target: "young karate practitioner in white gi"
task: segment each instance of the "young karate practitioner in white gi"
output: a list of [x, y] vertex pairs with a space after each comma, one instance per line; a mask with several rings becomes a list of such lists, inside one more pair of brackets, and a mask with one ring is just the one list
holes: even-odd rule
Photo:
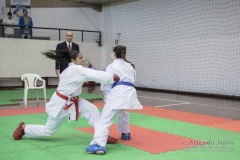
[[100, 154], [105, 154], [106, 150], [105, 146], [107, 142], [107, 138], [109, 133], [109, 128], [112, 124], [115, 115], [118, 115], [118, 132], [122, 133], [121, 138], [124, 140], [130, 140], [131, 137], [130, 132], [130, 126], [129, 121], [130, 117], [126, 110], [129, 109], [142, 109], [142, 106], [138, 100], [136, 90], [134, 85], [135, 81], [136, 72], [133, 65], [125, 59], [126, 51], [126, 46], [117, 45], [113, 50], [111, 55], [113, 62], [106, 68], [106, 72], [116, 74], [120, 77], [120, 81], [113, 84], [108, 84], [104, 85], [101, 89], [105, 91], [105, 95], [106, 95], [105, 99], [106, 101], [105, 105], [101, 114], [100, 120], [94, 126], [95, 131], [94, 134], [94, 138], [89, 147], [85, 149], [87, 153]]
[[81, 117], [82, 117], [87, 119], [88, 123], [93, 127], [99, 119], [100, 113], [96, 106], [89, 102], [81, 98], [78, 98], [78, 96], [81, 92], [83, 83], [87, 81], [95, 81], [101, 83], [108, 83], [112, 84], [116, 81], [119, 81], [119, 77], [110, 73], [95, 70], [83, 67], [84, 62], [83, 55], [77, 51], [73, 51], [69, 53], [66, 51], [53, 51], [44, 53], [47, 57], [55, 60], [64, 59], [72, 60], [69, 64], [68, 68], [63, 71], [60, 76], [60, 80], [58, 85], [57, 90], [52, 96], [50, 100], [46, 105], [46, 112], [48, 113], [48, 117], [47, 121], [45, 125], [29, 125], [22, 122], [18, 125], [17, 129], [13, 132], [13, 138], [16, 140], [20, 140], [24, 134], [28, 138], [40, 138], [49, 136], [55, 132], [63, 123], [65, 118], [69, 116], [69, 120], [77, 120], [79, 113]]

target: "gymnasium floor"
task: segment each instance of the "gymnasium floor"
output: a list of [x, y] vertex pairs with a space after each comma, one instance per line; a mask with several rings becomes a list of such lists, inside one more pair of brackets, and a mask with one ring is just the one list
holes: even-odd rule
[[[107, 154], [102, 156], [96, 155], [87, 155], [84, 151], [92, 138], [93, 130], [87, 123], [85, 119], [81, 119], [77, 122], [68, 123], [66, 120], [63, 126], [51, 137], [38, 140], [27, 139], [25, 138], [19, 141], [12, 140], [12, 132], [20, 121], [35, 124], [45, 124], [47, 115], [44, 111], [44, 104], [42, 100], [37, 108], [36, 103], [33, 99], [29, 102], [27, 109], [23, 107], [22, 100], [17, 101], [21, 104], [15, 105], [0, 105], [0, 142], [0, 159], [8, 160], [13, 159], [36, 160], [40, 159], [77, 160], [123, 160], [193, 160], [210, 160], [214, 159], [219, 160], [239, 160], [240, 154], [240, 101], [235, 100], [211, 98], [172, 94], [138, 90], [138, 97], [145, 109], [137, 111], [130, 111], [131, 119], [131, 129], [132, 139], [129, 141], [123, 141], [119, 139], [119, 143], [106, 146]], [[101, 99], [101, 93], [98, 87], [94, 89], [84, 87], [83, 93], [92, 92], [94, 98], [99, 100], [91, 100], [101, 111], [104, 104]], [[120, 134], [116, 132], [117, 122], [115, 118], [114, 123], [110, 130], [110, 135], [120, 139]], [[4, 94], [5, 90], [0, 90], [0, 102]], [[48, 98], [54, 90], [54, 89], [48, 91]], [[91, 99], [91, 95], [82, 95]], [[14, 96], [10, 91], [9, 96]], [[32, 92], [31, 99], [34, 95]]]

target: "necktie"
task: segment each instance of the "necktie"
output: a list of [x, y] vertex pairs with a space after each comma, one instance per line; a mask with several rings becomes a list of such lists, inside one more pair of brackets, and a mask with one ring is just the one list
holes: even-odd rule
[[70, 42], [68, 45], [68, 51], [71, 51]]

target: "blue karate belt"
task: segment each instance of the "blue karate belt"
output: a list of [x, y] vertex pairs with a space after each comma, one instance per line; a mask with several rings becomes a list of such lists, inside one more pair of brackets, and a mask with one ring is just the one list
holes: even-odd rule
[[120, 82], [116, 82], [112, 85], [112, 89], [113, 88], [118, 85], [123, 85], [130, 86], [135, 88], [135, 85], [134, 84], [129, 82], [119, 81]]

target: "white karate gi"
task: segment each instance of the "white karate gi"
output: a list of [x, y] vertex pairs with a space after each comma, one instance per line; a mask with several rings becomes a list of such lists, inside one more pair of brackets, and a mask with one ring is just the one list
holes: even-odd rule
[[[12, 26], [5, 26], [4, 29], [4, 34], [8, 35], [12, 35], [13, 38], [14, 32], [14, 27]], [[14, 19], [14, 18], [11, 19], [5, 18], [2, 23], [2, 24], [11, 25], [18, 25], [18, 24]]]
[[[112, 74], [101, 71], [97, 71], [92, 69], [86, 68], [80, 65], [76, 65], [73, 63], [69, 63], [69, 67], [64, 70], [61, 74], [59, 84], [57, 90], [59, 92], [63, 95], [69, 97], [73, 97], [78, 96], [81, 92], [83, 83], [87, 81], [96, 81], [94, 82], [113, 84], [114, 82]], [[76, 113], [74, 104], [67, 110], [62, 110], [68, 103], [67, 101], [56, 95], [56, 91], [52, 96], [50, 100], [46, 105], [46, 112], [48, 113], [48, 117], [47, 121], [45, 125], [26, 125], [24, 129], [26, 137], [31, 138], [39, 138], [49, 136], [57, 130], [61, 125], [63, 123], [65, 118], [69, 116], [70, 118], [75, 117]], [[81, 98], [80, 97], [79, 104], [79, 108], [80, 116], [87, 119], [88, 123], [93, 127], [99, 119], [100, 115], [99, 111], [96, 106], [89, 102]]]
[[[122, 85], [118, 85], [113, 88], [112, 89], [112, 84], [106, 84], [102, 86], [101, 85], [101, 89], [104, 93], [106, 102], [101, 115], [100, 119], [96, 124], [94, 127], [95, 130], [94, 135], [94, 139], [90, 144], [90, 145], [97, 144], [101, 146], [105, 146], [107, 141], [107, 139], [109, 132], [109, 127], [112, 125], [114, 116], [117, 114], [118, 116], [118, 131], [122, 133], [130, 133], [130, 128], [129, 121], [130, 117], [126, 110], [129, 109], [142, 109], [142, 106], [138, 100], [137, 97], [136, 89], [134, 87], [130, 86]], [[120, 81], [129, 82], [134, 84], [135, 82], [135, 77], [136, 73], [135, 69], [131, 66], [131, 64], [127, 62], [120, 58], [114, 60], [112, 64], [111, 64], [106, 68], [106, 72], [113, 73], [111, 74], [116, 74], [120, 77]]]

